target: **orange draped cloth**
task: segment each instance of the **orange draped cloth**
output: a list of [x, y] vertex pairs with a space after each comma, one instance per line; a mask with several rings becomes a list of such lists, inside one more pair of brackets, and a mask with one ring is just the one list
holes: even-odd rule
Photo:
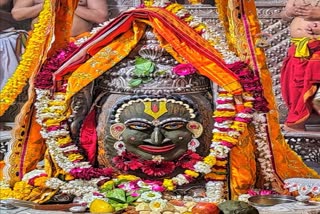
[[[243, 61], [249, 62], [254, 71], [259, 75], [263, 88], [265, 96], [269, 104], [270, 111], [266, 114], [268, 141], [268, 145], [272, 155], [272, 168], [275, 180], [272, 184], [272, 188], [277, 190], [284, 191], [283, 186], [283, 180], [289, 178], [296, 177], [319, 178], [318, 173], [306, 166], [301, 158], [290, 148], [281, 132], [279, 121], [278, 111], [273, 91], [273, 86], [270, 73], [267, 68], [264, 50], [255, 46], [258, 36], [261, 32], [255, 4], [255, 1], [235, 0], [228, 1], [224, 0], [215, 0], [218, 9], [219, 17], [224, 24], [227, 38], [230, 46]], [[258, 187], [262, 176], [258, 170], [258, 165], [255, 154], [257, 147], [254, 142], [256, 133], [253, 128], [249, 126], [247, 131], [242, 135], [238, 145], [232, 149], [230, 157], [230, 189], [232, 198], [236, 198], [241, 194], [247, 193], [248, 189]]]
[[[145, 26], [150, 25], [154, 29], [155, 33], [172, 46], [174, 52], [181, 56], [194, 66], [202, 75], [206, 76], [214, 82], [224, 88], [229, 92], [233, 94], [240, 94], [242, 91], [242, 87], [237, 78], [227, 67], [223, 61], [221, 55], [206, 41], [184, 22], [180, 20], [172, 13], [162, 8], [141, 8], [123, 14], [111, 22], [106, 28], [90, 39], [87, 43], [82, 46], [78, 52], [83, 55], [79, 59], [72, 62], [72, 66], [65, 66], [65, 69], [61, 69], [55, 73], [55, 79], [58, 80], [69, 74], [68, 78], [67, 99], [69, 99], [84, 87], [125, 57], [138, 41]], [[118, 43], [119, 40], [136, 41], [132, 44], [128, 42], [129, 45]], [[112, 32], [108, 32], [110, 27], [118, 26]], [[105, 57], [106, 49], [111, 54]], [[132, 28], [134, 33], [130, 33]], [[72, 57], [77, 59], [77, 56]], [[99, 40], [97, 43], [95, 40]]]

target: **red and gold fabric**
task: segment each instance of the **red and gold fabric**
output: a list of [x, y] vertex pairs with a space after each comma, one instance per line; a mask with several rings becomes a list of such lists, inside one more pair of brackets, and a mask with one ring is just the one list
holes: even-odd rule
[[[180, 20], [173, 14], [162, 8], [140, 8], [133, 11], [127, 12], [118, 17], [97, 35], [93, 36], [88, 42], [81, 47], [79, 52], [83, 55], [78, 57], [79, 61], [72, 62], [72, 65], [55, 73], [55, 79], [60, 80], [64, 76], [68, 78], [67, 100], [84, 87], [127, 55], [137, 42], [143, 30], [147, 25], [151, 25], [157, 35], [161, 37], [160, 40], [165, 41], [170, 44], [172, 50], [185, 59], [195, 67], [202, 75], [206, 76], [214, 82], [223, 87], [232, 94], [240, 94], [242, 91], [242, 87], [237, 78], [227, 67], [219, 53], [212, 47], [206, 41], [184, 22]], [[111, 32], [107, 32], [114, 26], [118, 27]], [[111, 58], [104, 57], [106, 50]], [[127, 45], [121, 43], [125, 40]], [[133, 31], [130, 34], [125, 31]], [[125, 18], [126, 22], [121, 24]], [[113, 40], [116, 36], [117, 40]], [[70, 73], [70, 77], [66, 74]], [[121, 50], [124, 52], [118, 52]]]

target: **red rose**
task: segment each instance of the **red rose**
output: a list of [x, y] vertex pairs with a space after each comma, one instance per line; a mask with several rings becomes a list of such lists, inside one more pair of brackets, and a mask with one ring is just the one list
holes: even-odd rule
[[173, 70], [174, 73], [180, 76], [185, 76], [190, 75], [196, 72], [196, 69], [191, 65], [193, 64], [188, 63], [186, 64], [180, 64], [174, 67]]

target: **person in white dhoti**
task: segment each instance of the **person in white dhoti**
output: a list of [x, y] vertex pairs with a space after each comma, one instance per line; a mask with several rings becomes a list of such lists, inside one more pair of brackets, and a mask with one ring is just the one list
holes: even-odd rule
[[13, 74], [19, 62], [21, 54], [24, 50], [24, 42], [27, 37], [27, 32], [23, 30], [17, 30], [14, 28], [16, 21], [12, 17], [11, 12], [10, 12], [13, 6], [14, 1], [10, 0], [1, 0], [0, 3], [0, 62], [0, 89], [1, 91], [7, 81]]

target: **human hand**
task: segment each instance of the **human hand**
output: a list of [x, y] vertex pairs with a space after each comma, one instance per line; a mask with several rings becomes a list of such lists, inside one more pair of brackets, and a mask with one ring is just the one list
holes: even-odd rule
[[287, 5], [285, 8], [285, 12], [284, 10], [285, 16], [289, 17], [293, 17], [297, 16], [296, 13], [295, 6], [294, 4], [292, 5]]
[[320, 33], [320, 24], [319, 22], [316, 22], [308, 24], [306, 28], [305, 29], [308, 34], [313, 35], [319, 35]]
[[311, 5], [296, 5], [294, 9], [294, 13], [298, 16], [302, 17], [306, 20], [320, 20], [320, 7], [315, 7]]

